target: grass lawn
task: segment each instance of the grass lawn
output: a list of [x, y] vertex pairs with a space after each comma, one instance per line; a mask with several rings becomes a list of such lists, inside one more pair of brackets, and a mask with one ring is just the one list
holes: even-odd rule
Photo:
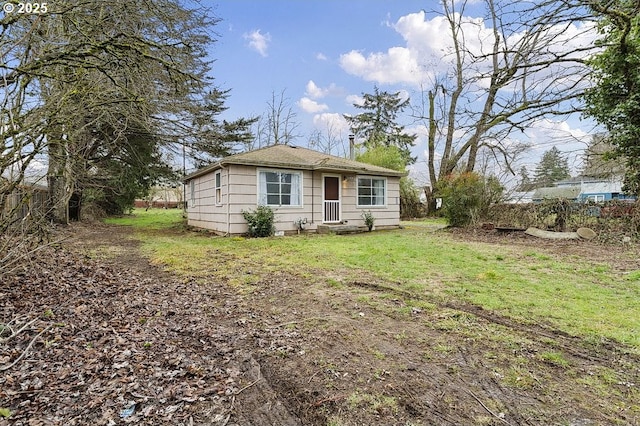
[[306, 235], [257, 239], [215, 237], [202, 233], [185, 231], [181, 210], [136, 210], [133, 215], [106, 221], [110, 223], [132, 226], [145, 251], [152, 260], [179, 274], [223, 280], [243, 291], [249, 290], [266, 275], [282, 271], [312, 280], [323, 280], [329, 285], [341, 287], [353, 282], [369, 282], [400, 293], [420, 306], [452, 301], [473, 303], [523, 322], [545, 323], [571, 334], [596, 339], [605, 338], [617, 340], [630, 346], [635, 353], [640, 351], [640, 271], [622, 274], [604, 263], [597, 264], [577, 256], [551, 255], [540, 249], [457, 241], [444, 232], [435, 232], [429, 222], [406, 222], [405, 229], [350, 235]]

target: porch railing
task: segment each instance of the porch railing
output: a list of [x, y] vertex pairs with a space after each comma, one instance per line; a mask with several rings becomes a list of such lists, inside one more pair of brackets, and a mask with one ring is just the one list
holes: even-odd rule
[[324, 200], [324, 214], [323, 223], [336, 223], [340, 221], [340, 200]]

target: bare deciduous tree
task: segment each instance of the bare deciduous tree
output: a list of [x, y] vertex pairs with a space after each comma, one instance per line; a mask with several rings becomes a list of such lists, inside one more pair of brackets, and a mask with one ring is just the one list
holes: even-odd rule
[[273, 90], [271, 98], [267, 103], [268, 107], [264, 117], [261, 139], [266, 140], [266, 145], [282, 144], [287, 145], [299, 137], [298, 131], [300, 124], [297, 120], [297, 115], [293, 109], [290, 99], [286, 95], [286, 91], [282, 90], [278, 96]]
[[324, 129], [316, 129], [311, 135], [309, 141], [309, 148], [325, 153], [343, 157], [347, 157], [349, 152], [349, 148], [345, 146], [345, 135], [340, 130], [336, 123], [331, 121], [326, 121]]
[[[189, 9], [188, 3], [173, 0], [112, 2], [59, 0], [40, 15], [8, 14], [3, 18], [0, 36], [0, 83], [6, 91], [0, 122], [3, 161], [12, 149], [28, 160], [30, 154], [46, 152], [48, 159], [48, 179], [52, 220], [67, 222], [69, 201], [75, 191], [89, 184], [107, 186], [136, 183], [144, 187], [163, 166], [160, 162], [160, 147], [177, 143], [186, 135], [193, 116], [202, 106], [202, 94], [211, 83], [207, 75], [209, 65], [205, 49], [213, 40], [210, 29], [218, 20], [207, 15], [201, 7]], [[112, 174], [110, 181], [98, 178], [108, 172]], [[115, 188], [121, 193], [137, 188]]]
[[435, 68], [431, 80], [424, 83], [421, 100], [414, 105], [414, 115], [428, 130], [428, 166], [431, 185], [437, 187], [438, 181], [455, 170], [474, 171], [481, 151], [489, 151], [509, 169], [515, 155], [522, 152], [524, 146], [511, 137], [514, 131], [524, 131], [537, 120], [550, 116], [566, 116], [581, 110], [580, 98], [586, 86], [589, 72], [584, 60], [595, 49], [592, 43], [580, 44], [579, 37], [587, 35], [593, 39], [593, 28], [589, 11], [576, 2], [566, 0], [522, 1], [484, 0], [486, 16], [483, 20], [468, 18], [465, 14], [468, 1], [444, 0], [442, 4], [442, 15], [449, 30], [446, 54]]

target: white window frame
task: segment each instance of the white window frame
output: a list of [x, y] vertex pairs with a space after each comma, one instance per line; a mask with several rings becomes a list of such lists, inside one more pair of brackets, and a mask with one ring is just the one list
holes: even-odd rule
[[[257, 169], [257, 205], [265, 205], [270, 207], [287, 208], [303, 208], [304, 201], [303, 187], [304, 189], [303, 176], [302, 171], [295, 170], [275, 169]], [[293, 176], [297, 176], [298, 184], [298, 200], [299, 204], [269, 204], [267, 195], [269, 195], [262, 190], [266, 188], [266, 175], [265, 178], [265, 183], [261, 182], [260, 176], [264, 173], [268, 173], [289, 174]], [[283, 195], [280, 187], [279, 198]], [[294, 185], [292, 177], [292, 190]]]
[[196, 199], [195, 194], [195, 180], [192, 179], [189, 183], [190, 183], [190, 207], [194, 207], [196, 205], [195, 200]]
[[[386, 208], [387, 206], [388, 187], [387, 183], [387, 178], [385, 177], [376, 176], [358, 175], [356, 178], [356, 206], [359, 208]], [[376, 180], [383, 181], [383, 191], [384, 191], [382, 204], [374, 204], [368, 205], [364, 204], [360, 204], [360, 187], [361, 189], [360, 182], [361, 179], [372, 179], [372, 185], [368, 188], [373, 188], [373, 181]], [[371, 199], [374, 199], [373, 195], [371, 195]]]
[[222, 180], [221, 171], [217, 171], [214, 175], [214, 179], [215, 199], [215, 204], [218, 206], [222, 205]]
[[592, 194], [594, 195], [589, 195], [586, 197], [586, 201], [588, 202], [603, 203], [605, 200], [605, 196], [602, 194]]

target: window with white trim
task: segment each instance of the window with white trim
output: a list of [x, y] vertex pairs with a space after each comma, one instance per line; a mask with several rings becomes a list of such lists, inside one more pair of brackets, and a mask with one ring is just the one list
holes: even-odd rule
[[218, 205], [222, 204], [221, 187], [221, 171], [220, 173], [219, 171], [215, 173], [215, 201], [217, 205]]
[[259, 171], [259, 181], [258, 202], [260, 205], [275, 206], [302, 206], [302, 175], [298, 172], [285, 172], [265, 170]]
[[357, 206], [361, 207], [372, 206], [382, 206], [386, 205], [386, 179], [382, 178], [364, 177], [359, 177], [357, 181], [357, 191], [358, 197], [357, 202]]
[[604, 195], [590, 195], [586, 197], [587, 201], [590, 202], [600, 203], [605, 201], [605, 199]]
[[195, 206], [195, 180], [191, 180], [190, 183], [190, 205], [191, 207]]

